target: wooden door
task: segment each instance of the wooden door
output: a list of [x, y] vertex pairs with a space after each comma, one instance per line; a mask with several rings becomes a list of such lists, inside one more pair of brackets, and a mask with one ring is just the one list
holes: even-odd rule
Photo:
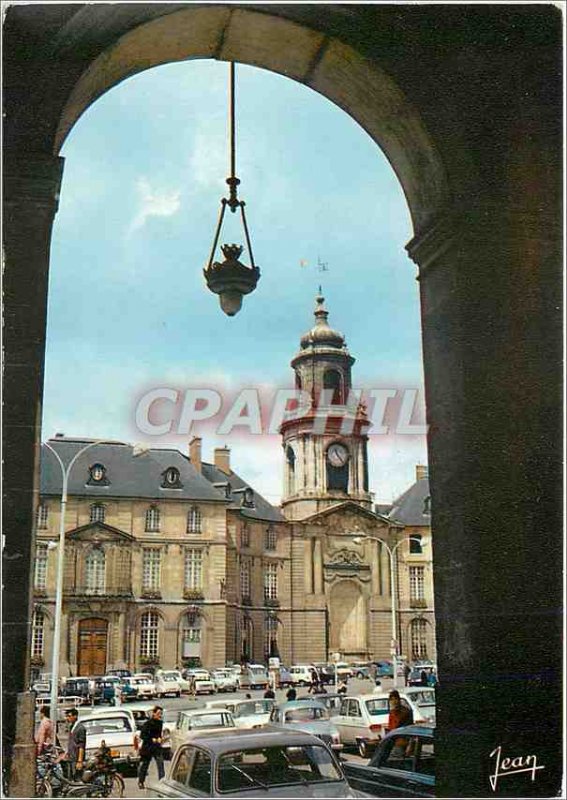
[[98, 618], [89, 618], [80, 621], [79, 626], [78, 657], [78, 675], [83, 676], [101, 676], [106, 673], [107, 653], [108, 621]]

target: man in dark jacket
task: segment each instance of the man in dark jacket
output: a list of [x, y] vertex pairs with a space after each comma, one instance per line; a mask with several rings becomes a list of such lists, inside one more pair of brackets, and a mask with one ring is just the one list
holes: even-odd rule
[[78, 721], [78, 711], [75, 707], [65, 710], [65, 717], [69, 727], [69, 735], [67, 744], [67, 748], [64, 759], [68, 764], [68, 777], [72, 780], [80, 773], [83, 767], [86, 745], [86, 729], [83, 723]]
[[151, 759], [154, 758], [157, 766], [158, 777], [161, 781], [165, 774], [163, 759], [162, 742], [163, 719], [162, 721], [163, 709], [159, 706], [155, 706], [152, 710], [150, 719], [145, 722], [140, 730], [141, 746], [139, 751], [140, 757], [140, 761], [138, 773], [138, 786], [141, 790], [145, 788], [145, 782]]

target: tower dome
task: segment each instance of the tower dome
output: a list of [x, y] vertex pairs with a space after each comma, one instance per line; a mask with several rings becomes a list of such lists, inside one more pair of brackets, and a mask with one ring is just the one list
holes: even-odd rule
[[316, 307], [314, 312], [315, 320], [314, 326], [302, 336], [300, 341], [301, 349], [304, 350], [309, 347], [318, 346], [342, 349], [346, 348], [345, 338], [343, 334], [331, 328], [328, 323], [328, 312], [324, 305], [324, 298], [319, 289], [319, 293], [316, 298]]

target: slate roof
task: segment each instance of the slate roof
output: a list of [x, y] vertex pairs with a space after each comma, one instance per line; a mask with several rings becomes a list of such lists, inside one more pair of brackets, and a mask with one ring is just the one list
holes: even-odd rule
[[[69, 495], [81, 495], [101, 499], [107, 497], [129, 497], [146, 498], [154, 500], [173, 499], [226, 502], [224, 494], [212, 486], [206, 478], [195, 470], [188, 457], [174, 449], [151, 449], [137, 456], [133, 455], [133, 445], [125, 443], [95, 444], [79, 457], [71, 469], [68, 490]], [[56, 457], [42, 444], [40, 482], [40, 491], [43, 496], [62, 494], [62, 473]], [[49, 445], [55, 449], [66, 466], [75, 454], [92, 440], [57, 437], [49, 440]], [[161, 488], [163, 481], [163, 472], [169, 467], [174, 467], [179, 471], [182, 488]], [[108, 485], [89, 483], [89, 467], [100, 462], [106, 469]]]
[[[280, 510], [272, 505], [238, 475], [233, 471], [228, 475], [213, 464], [202, 462], [202, 474], [213, 484], [225, 484], [229, 483], [232, 491], [230, 509], [238, 509], [244, 517], [254, 520], [259, 520], [271, 522], [285, 522], [286, 520]], [[242, 490], [250, 487], [254, 492], [254, 508], [241, 507]]]
[[393, 502], [389, 515], [390, 518], [400, 522], [407, 526], [427, 526], [431, 524], [431, 514], [424, 513], [425, 503], [426, 498], [430, 497], [429, 478], [423, 478], [418, 480], [404, 493]]

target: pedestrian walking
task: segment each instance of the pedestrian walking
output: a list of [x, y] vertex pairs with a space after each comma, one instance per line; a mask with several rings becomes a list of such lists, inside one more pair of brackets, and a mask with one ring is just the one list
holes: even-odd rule
[[428, 676], [426, 671], [422, 670], [420, 674], [420, 682], [422, 686], [427, 686], [428, 684]]
[[163, 759], [162, 742], [163, 722], [162, 718], [163, 714], [163, 710], [161, 706], [155, 706], [152, 710], [150, 719], [146, 720], [140, 731], [141, 746], [139, 750], [140, 762], [138, 773], [138, 789], [144, 789], [148, 770], [152, 758], [155, 760], [158, 772], [159, 781], [163, 778], [165, 774]]
[[411, 673], [411, 669], [407, 663], [406, 663], [404, 667], [404, 676], [405, 686], [407, 687], [409, 684], [409, 677]]
[[317, 671], [314, 666], [311, 669], [311, 683], [307, 693], [317, 693], [319, 686], [319, 676]]
[[435, 670], [431, 670], [431, 671], [428, 677], [428, 685], [433, 688], [437, 685], [438, 682]]
[[268, 687], [263, 695], [264, 699], [275, 699], [275, 694], [274, 690], [270, 687]]
[[297, 693], [296, 689], [292, 686], [290, 687], [289, 687], [286, 693], [286, 700], [289, 702], [295, 701], [297, 698]]
[[343, 695], [347, 694], [348, 688], [346, 682], [342, 679], [337, 689], [337, 693]]
[[65, 717], [69, 727], [69, 735], [67, 745], [67, 749], [62, 760], [67, 764], [67, 770], [68, 776], [72, 781], [83, 768], [86, 744], [86, 729], [83, 723], [78, 721], [78, 711], [75, 707], [65, 710]]
[[49, 707], [44, 705], [40, 707], [40, 722], [34, 738], [36, 745], [36, 751], [38, 756], [51, 747], [55, 740], [53, 723], [50, 719], [50, 711]]

